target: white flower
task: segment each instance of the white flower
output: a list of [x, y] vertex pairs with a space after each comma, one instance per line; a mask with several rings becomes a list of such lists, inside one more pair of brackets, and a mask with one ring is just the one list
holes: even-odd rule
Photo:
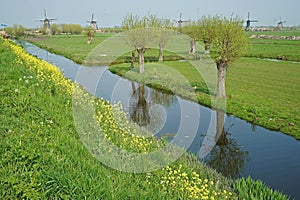
[[19, 81], [22, 81], [22, 78], [19, 78]]
[[25, 80], [25, 83], [28, 83], [28, 80]]
[[14, 92], [17, 93], [20, 91], [17, 89], [15, 89]]

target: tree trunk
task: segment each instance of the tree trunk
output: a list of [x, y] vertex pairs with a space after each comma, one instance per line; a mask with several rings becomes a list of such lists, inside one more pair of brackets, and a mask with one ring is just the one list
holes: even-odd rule
[[205, 50], [205, 54], [210, 54], [210, 43], [206, 42], [204, 42]]
[[135, 56], [135, 50], [133, 50], [132, 53], [131, 60], [131, 64], [130, 69], [133, 69], [134, 68]]
[[190, 49], [189, 53], [191, 54], [195, 54], [196, 52], [196, 42], [194, 39], [190, 41]]
[[144, 54], [146, 50], [146, 49], [142, 47], [143, 48], [138, 48], [137, 51], [138, 49], [139, 64], [139, 73], [144, 73]]
[[220, 60], [217, 63], [218, 75], [217, 92], [217, 97], [220, 98], [226, 98], [225, 84], [227, 68], [228, 64], [226, 61]]
[[92, 35], [91, 37], [90, 35], [88, 38], [87, 44], [91, 44], [91, 43], [93, 39]]
[[133, 120], [135, 122], [140, 126], [144, 127], [148, 125], [150, 122], [149, 106], [146, 100], [145, 95], [145, 90], [144, 85], [140, 84], [138, 90], [139, 94], [138, 98], [138, 102], [133, 106], [133, 111], [131, 115], [131, 117]]
[[159, 44], [159, 60], [157, 61], [162, 62], [163, 62], [163, 44]]

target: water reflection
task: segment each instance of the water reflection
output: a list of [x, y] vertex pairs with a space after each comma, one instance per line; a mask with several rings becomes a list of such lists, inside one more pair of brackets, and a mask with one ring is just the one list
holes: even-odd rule
[[135, 122], [140, 126], [144, 127], [150, 124], [150, 115], [149, 111], [150, 103], [152, 102], [147, 102], [145, 96], [145, 87], [143, 84], [139, 84], [139, 86], [137, 90], [134, 83], [132, 83], [133, 98], [131, 98], [130, 103], [129, 111], [131, 119]]
[[248, 156], [249, 156], [248, 152], [242, 150], [241, 146], [239, 146], [236, 140], [230, 137], [231, 136], [230, 131], [229, 133], [230, 128], [225, 131], [224, 124], [225, 115], [224, 111], [218, 110], [216, 112], [217, 116], [216, 125], [216, 136], [215, 138], [216, 144], [215, 148], [211, 151], [210, 155], [205, 158], [206, 163], [227, 177], [234, 179], [241, 177], [241, 172], [246, 164], [249, 160]]
[[176, 98], [174, 95], [167, 94], [159, 92], [155, 90], [150, 89], [143, 84], [132, 82], [131, 85], [132, 90], [132, 94], [129, 103], [129, 115], [130, 119], [141, 127], [145, 128], [152, 133], [156, 134], [160, 132], [164, 126], [167, 119], [167, 109], [175, 102]]

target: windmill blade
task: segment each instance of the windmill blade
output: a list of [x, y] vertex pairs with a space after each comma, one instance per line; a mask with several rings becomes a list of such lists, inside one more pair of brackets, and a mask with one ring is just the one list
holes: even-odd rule
[[250, 20], [250, 12], [248, 12], [248, 20]]
[[94, 13], [92, 13], [91, 20], [92, 23], [94, 18]]

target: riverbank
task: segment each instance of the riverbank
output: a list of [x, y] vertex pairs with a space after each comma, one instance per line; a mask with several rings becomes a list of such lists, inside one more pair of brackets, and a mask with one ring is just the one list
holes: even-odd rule
[[[201, 198], [201, 195], [208, 196], [218, 199], [233, 198], [239, 197], [243, 198], [260, 197], [282, 199], [287, 198], [277, 193], [272, 191], [259, 182], [244, 179], [233, 182], [226, 179], [212, 170], [200, 164], [193, 158], [187, 155], [182, 157], [176, 163], [155, 172], [146, 174], [138, 174], [124, 173], [107, 167], [96, 160], [84, 147], [79, 139], [74, 125], [71, 101], [71, 93], [73, 89], [73, 83], [64, 78], [57, 68], [47, 63], [27, 54], [20, 48], [11, 43], [1, 41], [0, 54], [2, 67], [1, 71], [2, 77], [0, 81], [3, 86], [1, 90], [1, 116], [1, 171], [0, 175], [1, 189], [0, 197], [4, 199], [37, 198], [45, 199], [60, 198], [80, 199], [84, 198], [125, 199], [123, 198], [139, 199], [143, 198], [156, 199]], [[121, 134], [110, 137], [122, 142]], [[98, 108], [105, 112], [111, 107], [107, 106]], [[142, 151], [137, 144], [135, 151]], [[106, 123], [110, 120], [102, 120], [98, 123]], [[176, 180], [173, 186], [171, 180]], [[113, 128], [110, 123], [106, 126]], [[200, 186], [204, 186], [201, 191]]]
[[[299, 117], [300, 109], [297, 99], [300, 98], [298, 79], [300, 72], [299, 63], [283, 62], [285, 61], [276, 62], [253, 58], [241, 58], [228, 69], [226, 87], [228, 96], [227, 103], [227, 113], [246, 120], [254, 124], [262, 126], [272, 130], [280, 131], [292, 136], [299, 140], [300, 138], [300, 115]], [[82, 36], [78, 36], [74, 37], [70, 36], [56, 36], [43, 40], [33, 42], [38, 46], [67, 57], [75, 61], [79, 59], [81, 64], [83, 61], [83, 55], [87, 56], [99, 43], [109, 36], [107, 35], [97, 35], [93, 44], [89, 46], [85, 44], [86, 37]], [[266, 43], [255, 44], [257, 40], [251, 39], [249, 43], [253, 43], [247, 53], [254, 57], [271, 58], [275, 58], [279, 55], [283, 55], [287, 58], [299, 58], [297, 52], [299, 50], [297, 41], [292, 41], [270, 40]], [[163, 63], [178, 71], [189, 81], [191, 86], [196, 88], [192, 95], [196, 92], [197, 98], [193, 100], [203, 105], [210, 107], [210, 98], [209, 93], [205, 84], [200, 77], [196, 77], [193, 68], [185, 62], [170, 61]], [[128, 75], [129, 64], [119, 64], [110, 67], [111, 71], [122, 76]], [[170, 90], [158, 84], [153, 84], [150, 86], [170, 91]], [[140, 80], [139, 76], [132, 74], [132, 77], [125, 77], [135, 80]], [[176, 93], [177, 95], [190, 98], [191, 94]], [[150, 52], [149, 56], [153, 57], [154, 52]], [[282, 32], [286, 36], [288, 33]], [[274, 52], [273, 53], [273, 49], [278, 49]], [[144, 77], [149, 76], [145, 74]]]

